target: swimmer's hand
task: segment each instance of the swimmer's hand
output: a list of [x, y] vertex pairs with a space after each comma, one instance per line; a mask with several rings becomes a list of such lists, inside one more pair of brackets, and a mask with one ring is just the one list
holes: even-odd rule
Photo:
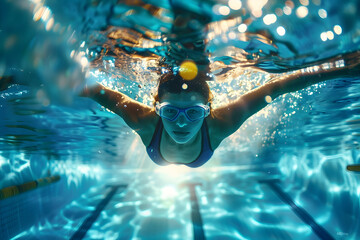
[[103, 85], [97, 82], [96, 83], [89, 85], [91, 84], [85, 84], [85, 85], [81, 91], [79, 92], [79, 96], [81, 97], [85, 97], [92, 98], [97, 94], [99, 94], [103, 88], [106, 88]]

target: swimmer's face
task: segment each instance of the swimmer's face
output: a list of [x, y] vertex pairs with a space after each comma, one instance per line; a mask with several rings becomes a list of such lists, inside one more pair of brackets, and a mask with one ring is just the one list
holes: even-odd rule
[[[203, 124], [204, 118], [198, 119], [200, 120], [190, 121], [185, 115], [182, 111], [177, 118], [173, 122], [165, 118], [162, 118], [163, 125], [165, 130], [176, 143], [183, 144], [194, 138], [201, 128], [202, 124]], [[185, 108], [194, 106], [198, 104], [205, 104], [208, 102], [199, 93], [193, 92], [182, 92], [178, 94], [172, 93], [166, 93], [160, 100], [160, 104], [165, 102], [170, 104], [173, 106], [180, 108]]]

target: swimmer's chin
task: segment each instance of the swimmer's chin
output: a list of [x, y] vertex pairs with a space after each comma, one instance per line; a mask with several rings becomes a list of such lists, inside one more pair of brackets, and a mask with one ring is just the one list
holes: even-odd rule
[[173, 140], [178, 144], [185, 144], [189, 142], [193, 136], [188, 135], [186, 136], [179, 136], [175, 134], [172, 134], [170, 135]]
[[190, 139], [184, 140], [180, 139], [182, 140], [176, 139], [173, 138], [174, 141], [178, 144], [187, 144], [185, 143], [189, 142]]

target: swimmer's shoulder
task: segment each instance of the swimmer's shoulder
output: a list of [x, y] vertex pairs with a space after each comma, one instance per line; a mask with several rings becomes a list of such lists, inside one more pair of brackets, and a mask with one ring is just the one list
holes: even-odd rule
[[229, 119], [226, 115], [217, 113], [218, 112], [214, 112], [206, 118], [207, 123], [208, 127], [210, 141], [212, 149], [214, 150], [219, 146], [222, 141], [238, 130], [242, 123], [238, 126], [233, 124], [230, 118]]
[[209, 137], [210, 143], [212, 150], [215, 150], [226, 137], [226, 136], [223, 135], [223, 128], [222, 130], [223, 124], [220, 119], [217, 118], [211, 115], [209, 115], [205, 120], [207, 124], [208, 128]]
[[151, 110], [153, 111], [150, 111], [145, 115], [141, 118], [141, 128], [137, 129], [133, 129], [137, 132], [141, 139], [144, 145], [146, 146], [150, 145], [150, 143], [152, 139], [154, 133], [158, 122], [160, 117], [156, 114], [155, 110]]

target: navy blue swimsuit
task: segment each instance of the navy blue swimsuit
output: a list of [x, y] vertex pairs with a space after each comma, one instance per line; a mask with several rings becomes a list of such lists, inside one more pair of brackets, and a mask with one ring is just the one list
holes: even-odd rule
[[[146, 149], [149, 156], [152, 160], [155, 163], [159, 165], [164, 166], [171, 164], [180, 164], [178, 163], [172, 163], [165, 160], [162, 156], [160, 152], [160, 143], [163, 126], [161, 118], [160, 118], [157, 124], [156, 129], [152, 138], [151, 142], [147, 148]], [[179, 163], [190, 167], [193, 168], [199, 167], [206, 163], [211, 157], [213, 155], [213, 151], [211, 148], [208, 133], [208, 128], [206, 122], [205, 118], [203, 124], [201, 128], [202, 138], [202, 147], [201, 152], [197, 159], [192, 162], [188, 163]]]

